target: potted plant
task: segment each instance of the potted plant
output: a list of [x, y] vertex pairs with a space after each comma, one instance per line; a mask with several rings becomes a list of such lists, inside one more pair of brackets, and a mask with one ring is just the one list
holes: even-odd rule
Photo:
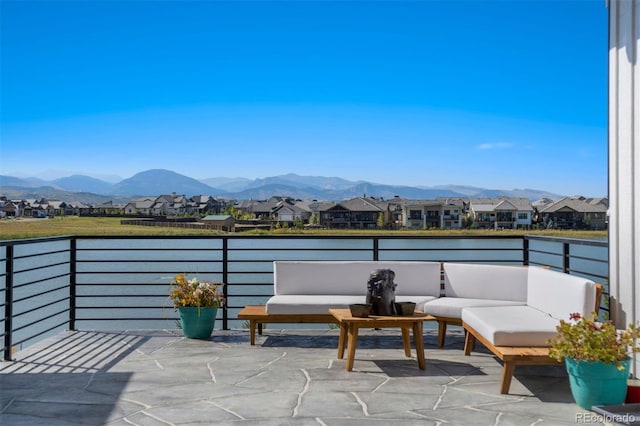
[[570, 321], [561, 320], [556, 328], [558, 332], [557, 338], [550, 341], [551, 345], [549, 356], [560, 361], [564, 359], [569, 377], [572, 394], [577, 404], [582, 408], [590, 410], [593, 405], [616, 405], [624, 402], [627, 389], [627, 380], [629, 375], [630, 359], [629, 353], [640, 351], [636, 341], [640, 336], [640, 329], [631, 323], [625, 330], [618, 330], [611, 321], [599, 321], [596, 313], [592, 312], [592, 318], [584, 317], [578, 313], [570, 314]]
[[223, 306], [224, 302], [224, 297], [221, 291], [223, 284], [210, 281], [199, 281], [197, 277], [189, 279], [185, 274], [178, 274], [170, 284], [170, 296], [173, 300], [174, 309], [179, 312], [181, 325], [184, 335], [189, 338], [204, 339], [209, 337], [213, 329], [217, 312], [217, 308]]

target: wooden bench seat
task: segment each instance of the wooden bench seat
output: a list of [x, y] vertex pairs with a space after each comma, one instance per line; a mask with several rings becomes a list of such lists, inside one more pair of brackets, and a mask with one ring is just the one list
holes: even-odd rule
[[267, 314], [265, 305], [248, 305], [238, 313], [238, 319], [249, 321], [250, 335], [250, 344], [255, 345], [255, 333], [257, 327], [259, 335], [262, 335], [263, 324], [272, 323], [287, 323], [291, 324], [296, 323], [337, 323], [337, 319], [328, 313], [326, 315], [316, 314]]

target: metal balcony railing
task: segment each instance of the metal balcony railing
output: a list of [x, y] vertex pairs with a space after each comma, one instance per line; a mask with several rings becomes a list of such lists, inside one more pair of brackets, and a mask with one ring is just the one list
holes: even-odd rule
[[[273, 293], [273, 260], [381, 260], [459, 262], [524, 265], [547, 265], [554, 269], [583, 276], [605, 284], [608, 276], [608, 243], [604, 242], [527, 236], [365, 236], [252, 236], [230, 235], [226, 236], [160, 237], [58, 237], [22, 240], [0, 241], [0, 299], [4, 359], [11, 359], [12, 351], [66, 329], [71, 330], [174, 328], [178, 317], [168, 297], [170, 280], [178, 273], [196, 274], [199, 278], [223, 282], [227, 305], [217, 315], [224, 329], [243, 327], [243, 323], [236, 318], [239, 310], [248, 304], [264, 304]], [[608, 304], [606, 299], [602, 305], [606, 315]]]

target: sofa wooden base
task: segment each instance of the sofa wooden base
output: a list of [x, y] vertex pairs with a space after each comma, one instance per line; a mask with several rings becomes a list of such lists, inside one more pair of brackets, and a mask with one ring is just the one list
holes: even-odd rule
[[438, 324], [438, 346], [443, 348], [445, 341], [446, 333], [448, 324], [458, 326], [462, 326], [462, 320], [459, 318], [448, 317], [434, 316]]
[[255, 333], [257, 328], [259, 334], [262, 335], [263, 324], [272, 323], [337, 323], [336, 319], [328, 313], [326, 315], [318, 314], [267, 314], [265, 305], [249, 305], [242, 309], [238, 314], [238, 319], [245, 320], [249, 320], [250, 332], [250, 344], [255, 345]]
[[464, 355], [470, 355], [474, 348], [476, 340], [480, 342], [503, 362], [503, 370], [500, 390], [501, 394], [508, 394], [511, 382], [516, 365], [552, 365], [561, 364], [556, 360], [549, 357], [549, 347], [520, 347], [494, 346], [480, 334], [467, 324], [463, 323], [466, 332], [466, 336], [464, 350]]

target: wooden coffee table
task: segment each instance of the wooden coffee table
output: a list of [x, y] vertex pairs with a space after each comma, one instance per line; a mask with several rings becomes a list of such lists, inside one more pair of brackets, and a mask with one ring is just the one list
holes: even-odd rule
[[356, 348], [357, 344], [358, 332], [359, 328], [400, 328], [402, 332], [402, 338], [406, 357], [411, 357], [410, 337], [409, 334], [411, 328], [413, 331], [414, 343], [416, 349], [418, 364], [419, 368], [423, 370], [426, 368], [423, 337], [423, 321], [428, 320], [436, 320], [432, 316], [416, 310], [413, 316], [370, 316], [366, 318], [353, 317], [349, 309], [329, 309], [329, 313], [337, 320], [340, 325], [340, 330], [337, 359], [344, 359], [345, 342], [348, 349], [346, 371], [352, 371], [354, 362]]

